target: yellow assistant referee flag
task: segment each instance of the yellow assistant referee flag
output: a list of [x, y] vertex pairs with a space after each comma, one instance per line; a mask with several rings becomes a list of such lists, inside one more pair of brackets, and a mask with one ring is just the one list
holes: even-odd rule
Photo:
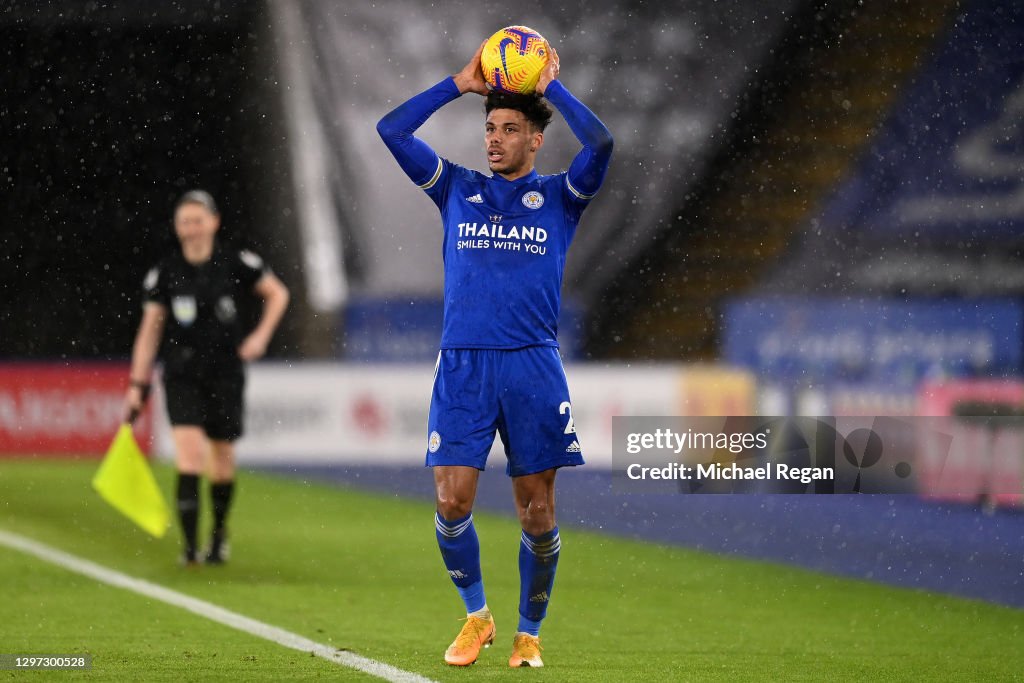
[[165, 534], [170, 522], [170, 512], [150, 468], [135, 439], [129, 423], [121, 426], [92, 481], [93, 488], [112, 506], [153, 536], [160, 538]]

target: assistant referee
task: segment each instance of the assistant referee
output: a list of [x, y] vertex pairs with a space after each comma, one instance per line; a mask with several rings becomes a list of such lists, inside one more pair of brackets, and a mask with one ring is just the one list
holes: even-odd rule
[[[162, 352], [164, 393], [175, 447], [178, 475], [176, 500], [184, 541], [183, 564], [191, 567], [198, 563], [199, 480], [204, 470], [208, 473], [214, 520], [210, 543], [202, 557], [209, 564], [222, 564], [227, 558], [227, 518], [235, 487], [235, 462], [234, 443], [243, 433], [244, 362], [261, 358], [288, 305], [289, 291], [257, 254], [250, 251], [222, 248], [215, 238], [221, 220], [212, 195], [195, 189], [181, 196], [174, 209], [174, 229], [181, 246], [170, 253], [145, 275], [143, 317], [133, 346], [130, 381], [125, 400], [126, 415], [138, 414], [149, 393], [153, 367], [163, 340]], [[246, 334], [239, 316], [240, 302], [253, 295], [264, 302], [258, 324]]]

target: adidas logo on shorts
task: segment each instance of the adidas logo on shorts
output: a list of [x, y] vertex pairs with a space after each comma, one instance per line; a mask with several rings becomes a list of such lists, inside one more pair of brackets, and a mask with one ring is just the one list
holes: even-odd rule
[[580, 445], [576, 439], [566, 448], [566, 453], [580, 453], [581, 449]]

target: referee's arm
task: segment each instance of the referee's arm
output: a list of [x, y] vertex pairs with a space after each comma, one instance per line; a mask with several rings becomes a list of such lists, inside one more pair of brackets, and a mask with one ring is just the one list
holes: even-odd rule
[[164, 305], [154, 302], [147, 302], [143, 309], [143, 316], [133, 346], [131, 363], [129, 387], [126, 394], [124, 415], [125, 419], [132, 421], [141, 410], [149, 393], [153, 368], [166, 321], [167, 310]]
[[259, 322], [252, 332], [245, 338], [238, 350], [239, 357], [245, 361], [256, 360], [264, 355], [270, 340], [274, 333], [288, 305], [290, 298], [290, 294], [286, 286], [272, 272], [267, 272], [254, 284], [254, 291], [256, 295], [263, 299], [263, 309]]

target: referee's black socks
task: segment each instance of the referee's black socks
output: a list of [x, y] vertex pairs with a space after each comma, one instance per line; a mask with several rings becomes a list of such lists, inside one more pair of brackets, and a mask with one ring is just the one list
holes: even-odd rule
[[211, 483], [210, 490], [211, 499], [214, 517], [214, 522], [213, 531], [215, 540], [222, 540], [224, 536], [227, 516], [230, 508], [235, 484], [233, 480], [228, 482]]
[[196, 559], [197, 533], [199, 512], [199, 475], [193, 474], [179, 473], [177, 485], [177, 508], [184, 538], [184, 546], [185, 561], [193, 563]]

